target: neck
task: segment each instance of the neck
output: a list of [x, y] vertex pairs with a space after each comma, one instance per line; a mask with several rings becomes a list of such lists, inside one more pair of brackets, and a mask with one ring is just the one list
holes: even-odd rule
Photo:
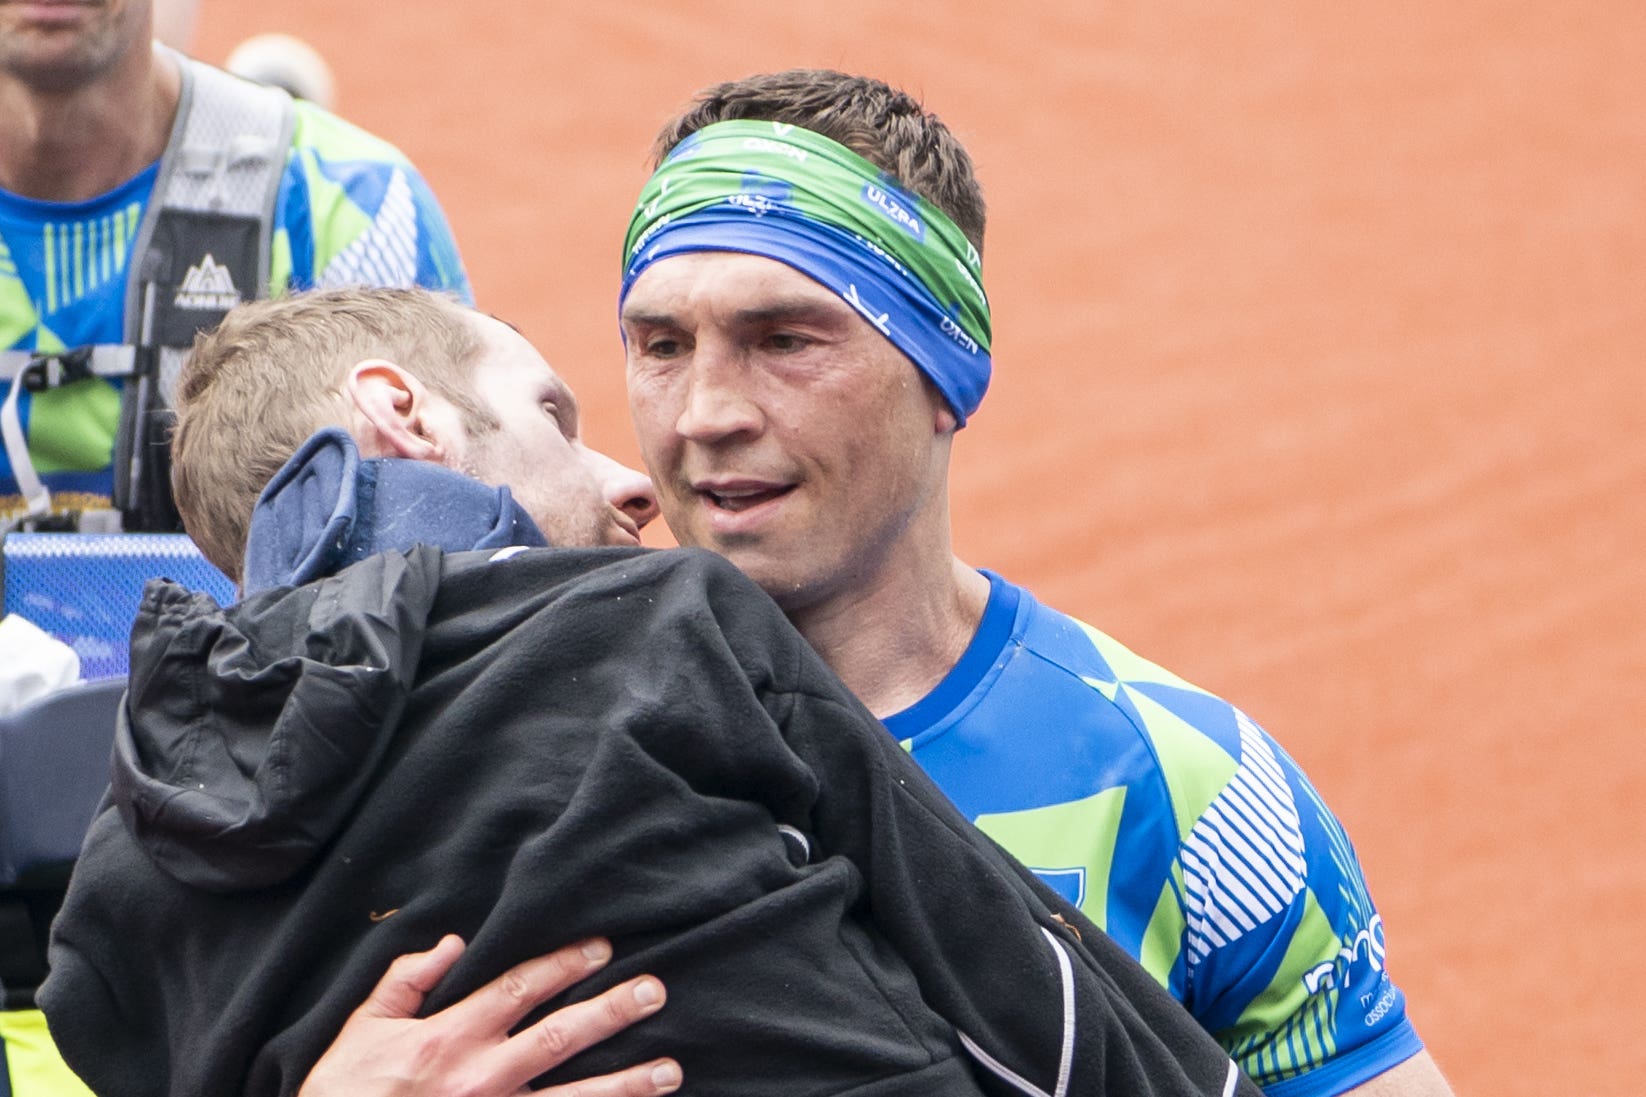
[[973, 637], [987, 602], [989, 587], [987, 578], [947, 553], [928, 567], [881, 575], [817, 606], [789, 614], [792, 622], [849, 688], [878, 717], [890, 716], [923, 698], [953, 669]]
[[146, 49], [136, 51], [92, 84], [64, 91], [43, 91], [10, 77], [0, 77], [0, 175], [0, 187], [28, 198], [61, 202], [85, 201], [112, 189], [142, 171], [164, 153], [180, 98], [182, 74], [173, 56]]

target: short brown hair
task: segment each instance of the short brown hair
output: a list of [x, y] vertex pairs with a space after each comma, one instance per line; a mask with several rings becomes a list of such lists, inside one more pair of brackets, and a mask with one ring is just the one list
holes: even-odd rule
[[307, 438], [320, 428], [345, 422], [344, 382], [353, 364], [377, 356], [397, 363], [459, 409], [466, 428], [477, 433], [498, 427], [495, 419], [470, 393], [472, 370], [482, 344], [457, 300], [420, 290], [362, 288], [315, 291], [236, 306], [214, 331], [199, 335], [178, 379], [174, 400], [178, 423], [172, 440], [172, 490], [187, 531], [210, 561], [238, 582], [252, 510], [262, 489]]
[[969, 154], [946, 125], [911, 96], [877, 79], [821, 69], [795, 69], [716, 84], [698, 93], [690, 106], [661, 129], [652, 148], [654, 168], [684, 137], [722, 120], [750, 119], [788, 123], [823, 134], [864, 157], [949, 216], [981, 254], [986, 221], [985, 201]]

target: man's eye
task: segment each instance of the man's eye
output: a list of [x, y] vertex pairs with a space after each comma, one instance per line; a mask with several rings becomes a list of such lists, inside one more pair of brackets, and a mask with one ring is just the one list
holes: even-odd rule
[[658, 337], [647, 341], [645, 345], [645, 351], [648, 356], [666, 358], [679, 354], [681, 345], [678, 339]]
[[539, 402], [541, 410], [554, 424], [556, 428], [567, 438], [575, 438], [575, 428], [568, 424], [560, 406], [557, 402], [551, 399], [545, 399]]
[[792, 333], [780, 332], [770, 334], [767, 338], [767, 344], [771, 349], [781, 352], [791, 352], [803, 349], [810, 344], [805, 337]]

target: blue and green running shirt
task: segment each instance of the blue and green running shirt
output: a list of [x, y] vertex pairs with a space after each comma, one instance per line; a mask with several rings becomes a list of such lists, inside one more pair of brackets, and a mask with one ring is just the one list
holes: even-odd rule
[[1404, 998], [1385, 973], [1383, 927], [1344, 831], [1291, 758], [1239, 710], [1137, 656], [1095, 629], [1041, 605], [1029, 592], [987, 572], [992, 592], [977, 633], [955, 669], [925, 698], [884, 723], [969, 818], [1104, 928], [1180, 1000], [1263, 1088], [1274, 1097], [1321, 1097], [1344, 1092], [1416, 1054], [1423, 1046], [1405, 1014]]
[[[309, 103], [297, 101], [293, 140], [277, 198], [269, 277], [270, 295], [304, 289], [358, 284], [442, 289], [473, 300], [449, 225], [428, 186], [403, 154], [386, 142]], [[117, 344], [123, 342], [126, 280], [136, 232], [158, 176], [157, 163], [119, 187], [87, 202], [67, 204], [31, 200], [0, 190], [0, 349], [59, 351], [90, 344]], [[119, 415], [119, 384], [92, 378], [35, 395], [20, 393], [19, 409], [36, 468], [59, 509], [107, 506], [112, 486], [111, 456]], [[0, 520], [23, 506], [8, 460], [0, 450]], [[10, 386], [0, 380], [0, 401]]]

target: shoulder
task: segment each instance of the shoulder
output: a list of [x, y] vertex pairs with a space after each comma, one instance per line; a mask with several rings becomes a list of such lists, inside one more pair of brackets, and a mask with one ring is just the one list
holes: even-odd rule
[[[1193, 778], [1194, 794], [1173, 787], [1173, 800], [1202, 806], [1233, 774], [1245, 746], [1240, 728], [1245, 717], [1230, 703], [1138, 653], [1109, 634], [1069, 614], [1044, 606], [1025, 591], [1021, 643], [1027, 659], [1023, 673], [1043, 685], [1061, 678], [1079, 684], [1089, 707], [1108, 708], [1122, 719], [1119, 725], [1139, 737], [1168, 785]], [[1186, 825], [1199, 811], [1191, 811], [1182, 822]]]
[[474, 299], [452, 230], [431, 187], [406, 156], [395, 145], [311, 103], [297, 101], [294, 134], [281, 187], [273, 285], [298, 289], [353, 284], [412, 286], [451, 291], [470, 304]]
[[[273, 98], [290, 106], [290, 154], [311, 153], [332, 161], [374, 162], [403, 167], [410, 166], [407, 157], [390, 142], [307, 100], [293, 98], [274, 89], [250, 83], [215, 66], [177, 55], [189, 87], [193, 88], [194, 111], [200, 111], [202, 103], [215, 105], [239, 103], [243, 112], [254, 112], [258, 117], [269, 118]], [[220, 110], [207, 112], [215, 120]]]
[[[997, 589], [1017, 595], [1012, 628], [964, 698], [955, 698], [946, 715], [917, 727], [893, 728], [968, 815], [1000, 826], [1002, 817], [1020, 818], [1054, 808], [1059, 817], [1124, 800], [1131, 838], [1113, 854], [1134, 862], [1148, 854], [1162, 867], [1238, 770], [1242, 746], [1238, 715], [1229, 704], [1136, 654], [1109, 635], [1072, 616], [1046, 607], [1027, 591], [997, 582]], [[1147, 844], [1137, 838], [1140, 825], [1150, 832]]]
[[405, 167], [410, 167], [410, 160], [392, 143], [337, 115], [304, 100], [296, 100], [292, 144], [293, 153], [309, 152], [331, 162], [355, 161]]
[[1047, 606], [1019, 587], [1026, 611], [1021, 642], [1041, 659], [1069, 673], [1108, 683], [1122, 683], [1133, 686], [1158, 686], [1208, 697], [1212, 695], [1136, 652], [1109, 634], [1070, 614]]

